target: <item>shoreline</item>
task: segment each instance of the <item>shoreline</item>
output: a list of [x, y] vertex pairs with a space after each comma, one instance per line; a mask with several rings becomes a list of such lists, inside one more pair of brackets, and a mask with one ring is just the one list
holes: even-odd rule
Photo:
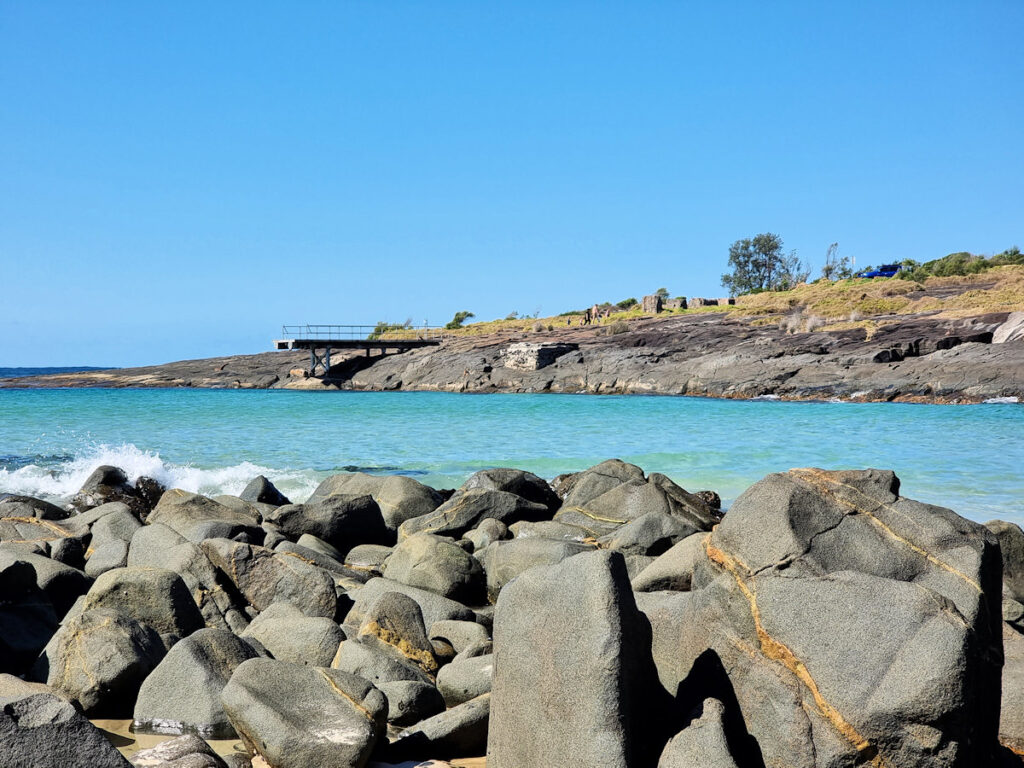
[[308, 353], [281, 351], [171, 362], [163, 365], [0, 379], [0, 389], [98, 388], [281, 389], [296, 391], [437, 391], [457, 393], [537, 393], [688, 396], [743, 400], [769, 397], [787, 401], [907, 402], [941, 404], [981, 403], [1002, 397], [1024, 401], [1024, 338], [1000, 342], [999, 328], [1019, 322], [1008, 311], [948, 319], [935, 312], [877, 317], [871, 333], [861, 327], [791, 333], [775, 325], [759, 324], [760, 318], [706, 312], [697, 314], [641, 317], [630, 320], [625, 331], [610, 335], [599, 328], [569, 326], [536, 333], [511, 331], [453, 337], [438, 346], [388, 355], [335, 354], [329, 376], [310, 377]]
[[828, 404], [875, 404], [888, 403], [922, 405], [1009, 405], [1024, 404], [1024, 395], [999, 395], [988, 397], [980, 395], [938, 396], [904, 393], [883, 396], [870, 393], [856, 393], [846, 396], [818, 396], [811, 394], [772, 393], [759, 395], [700, 393], [680, 393], [624, 390], [618, 391], [506, 389], [455, 390], [427, 387], [412, 387], [397, 389], [378, 389], [337, 386], [330, 380], [325, 380], [323, 388], [301, 387], [223, 387], [168, 385], [135, 386], [112, 384], [51, 385], [47, 383], [16, 386], [17, 378], [0, 380], [0, 390], [19, 391], [61, 391], [94, 390], [161, 391], [165, 390], [208, 391], [283, 392], [315, 394], [328, 393], [436, 393], [473, 396], [508, 395], [543, 395], [564, 396], [681, 398], [751, 402], [813, 403]]

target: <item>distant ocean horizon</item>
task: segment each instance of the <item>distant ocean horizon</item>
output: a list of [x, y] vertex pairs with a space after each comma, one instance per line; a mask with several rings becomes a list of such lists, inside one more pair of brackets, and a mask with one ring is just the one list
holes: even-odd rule
[[113, 366], [51, 366], [49, 367], [0, 367], [0, 378], [13, 378], [30, 376], [69, 373], [97, 370], [112, 370]]

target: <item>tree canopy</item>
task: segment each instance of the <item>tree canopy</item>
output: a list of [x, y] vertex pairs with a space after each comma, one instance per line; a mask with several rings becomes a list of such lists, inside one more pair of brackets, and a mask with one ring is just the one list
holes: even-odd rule
[[807, 279], [809, 272], [793, 252], [787, 255], [784, 251], [781, 237], [772, 233], [762, 233], [753, 237], [736, 241], [730, 246], [728, 263], [733, 272], [722, 274], [721, 283], [733, 296], [764, 291], [786, 290]]
[[839, 280], [851, 278], [854, 275], [849, 256], [838, 256], [838, 243], [834, 242], [828, 248], [826, 254], [825, 263], [822, 269], [822, 278], [829, 280]]
[[445, 330], [453, 330], [461, 328], [465, 320], [475, 317], [474, 313], [467, 311], [460, 311], [455, 313], [453, 320], [445, 325]]

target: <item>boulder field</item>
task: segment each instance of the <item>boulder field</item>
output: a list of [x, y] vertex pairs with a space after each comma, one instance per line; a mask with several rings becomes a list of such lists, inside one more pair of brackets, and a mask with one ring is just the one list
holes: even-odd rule
[[[409, 478], [346, 474], [327, 478], [305, 503], [292, 503], [260, 476], [238, 496], [202, 497], [102, 466], [65, 506], [20, 496], [0, 496], [0, 764], [5, 768], [127, 766], [162, 768], [362, 768], [370, 764], [447, 766], [445, 761], [486, 756], [488, 768], [675, 768], [1006, 767], [1024, 765], [1024, 531], [1010, 522], [973, 523], [950, 510], [904, 498], [893, 471], [797, 469], [764, 477], [722, 513], [712, 492], [689, 492], [667, 477], [615, 459], [550, 481], [516, 469], [481, 470], [454, 492], [438, 492]], [[124, 758], [88, 718], [131, 718], [135, 731], [168, 736], [160, 745]], [[205, 739], [238, 738], [248, 753], [218, 757]]]

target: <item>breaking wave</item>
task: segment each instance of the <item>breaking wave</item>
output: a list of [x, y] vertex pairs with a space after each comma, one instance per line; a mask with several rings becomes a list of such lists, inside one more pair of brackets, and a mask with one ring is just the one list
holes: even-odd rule
[[310, 470], [281, 470], [263, 466], [246, 461], [232, 466], [213, 468], [203, 468], [188, 464], [182, 465], [165, 461], [157, 452], [140, 449], [133, 444], [89, 446], [76, 456], [0, 456], [0, 493], [25, 495], [51, 500], [67, 498], [77, 492], [94, 469], [103, 464], [122, 468], [133, 483], [140, 476], [152, 477], [169, 488], [177, 488], [210, 496], [229, 494], [237, 495], [251, 479], [261, 474], [269, 478], [284, 494], [294, 501], [304, 501], [329, 472]]

